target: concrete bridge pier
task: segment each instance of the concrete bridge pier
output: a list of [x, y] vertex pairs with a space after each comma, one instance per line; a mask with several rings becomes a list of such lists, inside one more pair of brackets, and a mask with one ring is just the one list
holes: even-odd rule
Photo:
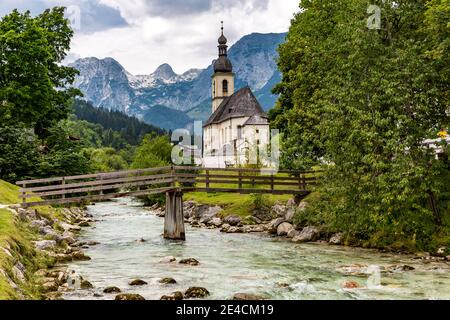
[[183, 193], [179, 191], [170, 191], [166, 193], [166, 203], [164, 225], [164, 238], [168, 239], [177, 240], [185, 240], [185, 229], [184, 225], [183, 204]]

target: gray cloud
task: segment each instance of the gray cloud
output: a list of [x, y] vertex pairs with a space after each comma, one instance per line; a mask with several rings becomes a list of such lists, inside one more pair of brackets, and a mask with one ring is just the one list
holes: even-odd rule
[[28, 10], [34, 15], [36, 15], [48, 8], [55, 6], [62, 6], [69, 7], [74, 6], [78, 9], [70, 12], [70, 16], [67, 18], [73, 18], [73, 12], [79, 11], [80, 15], [76, 20], [79, 21], [79, 25], [74, 24], [73, 26], [76, 30], [76, 32], [87, 33], [93, 33], [98, 31], [102, 31], [117, 27], [123, 27], [129, 25], [117, 9], [104, 5], [95, 0], [84, 0], [80, 1], [72, 0], [2, 0], [0, 8], [0, 16], [7, 14], [14, 9], [17, 9], [21, 12]]
[[245, 8], [252, 10], [263, 10], [267, 8], [268, 0], [144, 0], [149, 14], [167, 17], [173, 17], [186, 15], [197, 14], [209, 11], [214, 7], [220, 10], [226, 10], [231, 8], [248, 6]]

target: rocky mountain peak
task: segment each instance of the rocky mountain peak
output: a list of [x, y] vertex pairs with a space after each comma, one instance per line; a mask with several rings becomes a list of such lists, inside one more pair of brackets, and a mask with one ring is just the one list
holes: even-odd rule
[[160, 65], [152, 74], [155, 79], [168, 80], [169, 80], [177, 76], [177, 74], [175, 73], [170, 65], [166, 63], [165, 63], [161, 65]]

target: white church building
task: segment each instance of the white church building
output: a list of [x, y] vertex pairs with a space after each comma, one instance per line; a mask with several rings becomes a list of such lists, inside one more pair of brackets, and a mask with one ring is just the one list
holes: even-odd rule
[[203, 126], [203, 167], [220, 168], [258, 163], [259, 150], [267, 149], [270, 139], [270, 129], [267, 115], [264, 111], [249, 87], [245, 87], [235, 92], [233, 66], [227, 55], [227, 40], [223, 33], [222, 25], [222, 34], [218, 40], [219, 56], [214, 65], [214, 73], [212, 77], [212, 114]]

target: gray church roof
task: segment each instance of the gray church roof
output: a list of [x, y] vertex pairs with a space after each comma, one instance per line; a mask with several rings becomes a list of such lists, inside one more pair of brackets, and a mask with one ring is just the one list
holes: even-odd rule
[[244, 87], [236, 92], [232, 95], [224, 99], [216, 110], [207, 121], [204, 126], [207, 126], [214, 123], [220, 123], [233, 118], [246, 117], [250, 117], [246, 123], [247, 124], [268, 124], [267, 116], [249, 87]]

